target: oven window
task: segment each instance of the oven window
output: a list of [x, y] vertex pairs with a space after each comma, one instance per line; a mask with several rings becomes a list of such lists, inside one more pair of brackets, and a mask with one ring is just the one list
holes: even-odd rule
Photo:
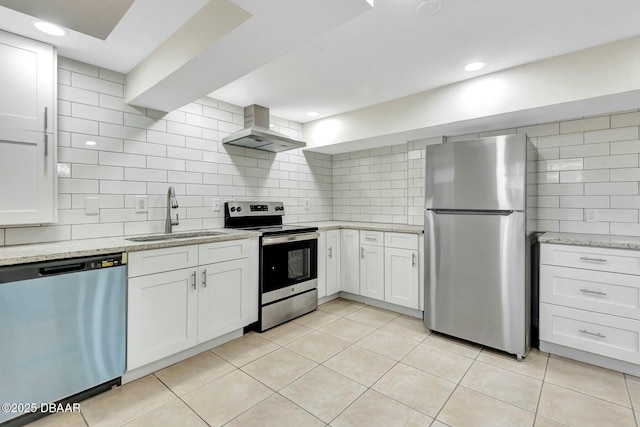
[[307, 279], [310, 277], [310, 248], [292, 250], [288, 252], [288, 279], [296, 280]]
[[317, 278], [317, 240], [310, 240], [296, 242], [272, 245], [262, 247], [261, 284], [263, 293], [286, 287]]

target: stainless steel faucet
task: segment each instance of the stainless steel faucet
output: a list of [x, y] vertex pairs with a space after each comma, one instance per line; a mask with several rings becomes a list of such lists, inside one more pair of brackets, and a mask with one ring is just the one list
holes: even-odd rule
[[175, 196], [175, 190], [173, 186], [169, 186], [167, 194], [166, 220], [165, 223], [165, 233], [169, 234], [172, 233], [172, 227], [179, 224], [179, 216], [180, 215], [176, 214], [176, 219], [174, 222], [171, 217], [171, 209], [175, 209], [179, 207], [177, 200]]

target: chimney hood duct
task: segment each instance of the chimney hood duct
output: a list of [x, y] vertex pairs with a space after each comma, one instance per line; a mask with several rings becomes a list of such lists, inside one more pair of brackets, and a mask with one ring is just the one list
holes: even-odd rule
[[302, 148], [306, 146], [304, 142], [274, 131], [270, 129], [269, 109], [255, 104], [244, 108], [244, 129], [223, 139], [222, 143], [273, 152], [279, 152], [298, 148]]

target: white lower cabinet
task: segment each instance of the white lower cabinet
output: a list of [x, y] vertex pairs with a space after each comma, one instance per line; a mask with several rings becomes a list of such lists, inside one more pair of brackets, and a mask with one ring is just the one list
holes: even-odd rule
[[384, 268], [385, 286], [385, 301], [395, 304], [415, 309], [419, 309], [419, 288], [418, 277], [419, 273], [418, 256], [418, 250], [412, 250], [393, 248], [385, 248]]
[[333, 295], [341, 291], [340, 276], [340, 230], [331, 230], [326, 232], [326, 295]]
[[347, 229], [340, 230], [341, 237], [340, 246], [340, 287], [341, 291], [359, 295], [360, 293], [360, 249], [359, 230]]
[[383, 301], [385, 300], [384, 247], [380, 246], [366, 245], [361, 245], [360, 273], [360, 294], [363, 296]]
[[132, 278], [128, 279], [128, 317], [127, 340], [127, 366], [130, 370], [178, 352], [189, 348], [197, 344], [197, 291], [191, 288], [196, 274], [196, 267], [178, 270]]
[[[129, 254], [127, 351], [127, 370], [131, 370], [156, 361], [241, 328], [257, 320], [258, 312], [258, 287], [257, 276], [251, 267], [257, 265], [258, 248], [256, 240], [239, 240], [226, 242], [133, 252]], [[198, 252], [200, 261], [210, 261], [204, 265], [198, 265]], [[177, 265], [188, 268], [174, 269]], [[152, 270], [161, 272], [149, 274]]]
[[540, 323], [539, 330], [541, 350], [603, 366], [636, 375], [640, 374], [640, 272], [639, 266], [640, 251], [549, 244], [544, 242], [541, 246], [540, 267]]

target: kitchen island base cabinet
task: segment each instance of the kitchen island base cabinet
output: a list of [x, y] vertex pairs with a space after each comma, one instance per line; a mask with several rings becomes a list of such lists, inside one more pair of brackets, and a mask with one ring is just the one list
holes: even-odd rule
[[[258, 311], [258, 288], [257, 269], [250, 266], [257, 265], [258, 244], [256, 239], [251, 239], [142, 251], [129, 254], [128, 352], [127, 357], [127, 371], [133, 370], [230, 333], [257, 321]], [[162, 271], [179, 265], [185, 267], [177, 270]], [[146, 274], [151, 271], [161, 271], [155, 274]], [[132, 278], [132, 272], [140, 275]], [[200, 261], [208, 264], [199, 265]]]
[[640, 375], [640, 284], [639, 251], [542, 243], [540, 255], [540, 350], [635, 375]]

